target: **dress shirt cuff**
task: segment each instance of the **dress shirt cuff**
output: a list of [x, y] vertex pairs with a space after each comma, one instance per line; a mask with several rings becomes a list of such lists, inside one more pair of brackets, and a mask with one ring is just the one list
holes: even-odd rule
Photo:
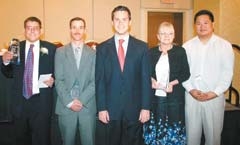
[[68, 104], [66, 106], [69, 108], [72, 106], [73, 102], [73, 101]]
[[215, 89], [213, 92], [218, 96], [220, 96], [222, 93], [222, 91], [218, 89]]
[[190, 82], [186, 81], [182, 83], [183, 87], [185, 88], [187, 92], [189, 92], [193, 89], [196, 89], [194, 88], [193, 88]]
[[6, 61], [8, 62], [3, 62], [3, 63], [5, 66], [10, 64], [10, 61]]

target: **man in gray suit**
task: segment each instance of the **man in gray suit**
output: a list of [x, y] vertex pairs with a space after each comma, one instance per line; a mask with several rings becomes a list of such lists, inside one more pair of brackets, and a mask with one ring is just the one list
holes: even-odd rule
[[95, 75], [94, 77], [95, 69], [95, 51], [86, 45], [84, 43], [84, 37], [86, 30], [86, 24], [84, 19], [77, 17], [70, 20], [70, 28], [71, 42], [64, 46], [57, 49], [55, 57], [55, 82], [57, 93], [56, 113], [59, 117], [59, 127], [61, 132], [64, 145], [75, 145], [75, 138], [77, 129], [79, 129], [80, 135], [81, 145], [94, 145], [95, 137], [96, 106], [95, 95]]

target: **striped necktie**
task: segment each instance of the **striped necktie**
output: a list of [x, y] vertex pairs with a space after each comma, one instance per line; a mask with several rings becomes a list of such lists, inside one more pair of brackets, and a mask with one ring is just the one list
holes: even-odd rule
[[29, 99], [32, 95], [32, 88], [33, 84], [32, 83], [33, 71], [34, 57], [33, 50], [34, 44], [31, 44], [29, 49], [28, 51], [27, 58], [25, 64], [24, 73], [23, 88], [23, 96], [27, 99]]

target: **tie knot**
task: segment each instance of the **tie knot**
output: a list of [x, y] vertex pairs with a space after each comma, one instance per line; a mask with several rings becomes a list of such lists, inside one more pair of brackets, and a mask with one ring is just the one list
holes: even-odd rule
[[34, 46], [34, 44], [30, 44], [30, 48], [31, 50]]
[[121, 46], [124, 41], [124, 39], [119, 39], [119, 43]]
[[76, 47], [75, 50], [76, 53], [79, 53], [81, 48], [80, 47]]

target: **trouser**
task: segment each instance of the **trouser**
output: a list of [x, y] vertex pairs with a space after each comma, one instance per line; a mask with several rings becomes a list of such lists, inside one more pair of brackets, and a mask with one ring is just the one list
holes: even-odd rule
[[15, 131], [16, 145], [50, 145], [50, 130], [51, 116], [49, 115], [51, 111], [49, 109], [49, 112], [42, 111], [37, 105], [39, 105], [40, 96], [38, 94], [33, 96], [30, 99], [26, 100], [24, 99], [22, 107], [22, 110], [21, 115], [17, 116], [14, 117], [14, 125]]
[[76, 112], [70, 115], [59, 115], [59, 126], [62, 136], [63, 141], [63, 145], [75, 145], [75, 140], [77, 129], [79, 130], [80, 135], [81, 145], [94, 145], [95, 143], [95, 132], [96, 116], [95, 114], [91, 112], [88, 113], [86, 108], [85, 108], [79, 112]]
[[102, 133], [104, 133], [105, 139], [100, 139], [101, 143], [99, 142], [96, 144], [107, 145], [143, 145], [143, 138], [142, 125], [143, 124], [138, 121], [117, 120], [113, 120], [106, 124], [101, 124], [104, 125], [105, 131], [102, 130]]
[[220, 145], [221, 139], [221, 134], [223, 126], [224, 113], [225, 105], [225, 97], [222, 95], [209, 101], [201, 102], [195, 99], [189, 94], [187, 92], [186, 97], [185, 112], [186, 120], [187, 145], [200, 145], [201, 142], [202, 130], [204, 131], [205, 141], [205, 145]]

